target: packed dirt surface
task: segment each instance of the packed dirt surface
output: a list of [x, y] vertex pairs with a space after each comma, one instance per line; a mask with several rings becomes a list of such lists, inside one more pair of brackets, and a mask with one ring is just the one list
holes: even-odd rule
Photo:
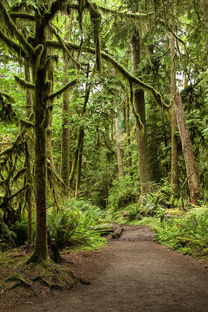
[[208, 269], [206, 264], [200, 263], [195, 259], [185, 256], [158, 244], [153, 241], [153, 234], [148, 227], [140, 226], [125, 226], [120, 239], [111, 241], [105, 248], [100, 251], [94, 252], [83, 252], [65, 259], [71, 262], [71, 266], [74, 273], [84, 280], [89, 282], [88, 285], [81, 284], [72, 290], [61, 292], [53, 298], [50, 297], [46, 300], [37, 300], [27, 304], [14, 306], [10, 309], [0, 311], [23, 312], [122, 312], [177, 312], [208, 312]]

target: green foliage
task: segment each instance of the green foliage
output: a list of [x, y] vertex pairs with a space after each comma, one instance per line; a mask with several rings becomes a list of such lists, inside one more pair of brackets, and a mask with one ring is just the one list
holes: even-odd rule
[[82, 246], [86, 246], [94, 248], [104, 244], [105, 240], [96, 232], [94, 230], [95, 225], [99, 223], [102, 215], [101, 210], [97, 207], [92, 205], [86, 201], [82, 201], [70, 200], [64, 206], [61, 210], [57, 212], [54, 208], [50, 208], [48, 212], [48, 227], [51, 239], [53, 239], [58, 246], [62, 249], [66, 247]]
[[[15, 234], [15, 246], [20, 246], [26, 243], [28, 238], [28, 219], [26, 217], [21, 220], [22, 221], [17, 221], [11, 228]], [[33, 227], [33, 233], [35, 233], [35, 229], [34, 222], [32, 223]]]
[[193, 209], [183, 217], [179, 218], [172, 218], [165, 220], [160, 225], [156, 226], [156, 234], [155, 236], [156, 240], [163, 244], [179, 250], [183, 252], [188, 254], [201, 255], [208, 255], [208, 248], [207, 250], [208, 242], [208, 212], [207, 208], [205, 209], [195, 208], [197, 209]]
[[129, 176], [127, 175], [123, 177], [118, 177], [115, 181], [114, 179], [113, 185], [109, 193], [108, 202], [108, 207], [109, 207], [111, 211], [116, 211], [125, 207], [130, 203], [135, 202], [138, 198], [139, 192], [138, 183], [134, 183], [136, 182]]
[[15, 235], [14, 231], [11, 230], [4, 222], [0, 211], [0, 251], [3, 251], [8, 249], [11, 248], [15, 247], [15, 243], [14, 241]]
[[[151, 188], [153, 191], [149, 193], [143, 194], [138, 197], [139, 191], [134, 187], [130, 177], [120, 178], [114, 183], [114, 187], [111, 189], [111, 193], [109, 197], [109, 206], [108, 217], [118, 222], [126, 222], [128, 223], [133, 221], [137, 222], [142, 219], [146, 217], [160, 217], [169, 212], [170, 207], [172, 208], [180, 206], [181, 200], [173, 196], [171, 187], [168, 183], [164, 183], [163, 187], [152, 183]], [[130, 201], [134, 201], [133, 203]]]

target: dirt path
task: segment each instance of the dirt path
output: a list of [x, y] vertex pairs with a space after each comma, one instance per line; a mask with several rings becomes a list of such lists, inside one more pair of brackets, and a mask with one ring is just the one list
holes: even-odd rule
[[[82, 284], [73, 291], [65, 292], [55, 299], [22, 307], [16, 308], [13, 312], [78, 312], [143, 312], [147, 311], [162, 312], [208, 312], [208, 270], [205, 265], [198, 262], [190, 257], [184, 256], [152, 241], [153, 236], [149, 227], [134, 226], [136, 227], [126, 227], [121, 238], [110, 243], [105, 249], [105, 256], [100, 260], [108, 263], [101, 273], [96, 267], [86, 267], [81, 273], [83, 277], [87, 277], [91, 284], [86, 286]], [[110, 263], [106, 260], [109, 255]]]

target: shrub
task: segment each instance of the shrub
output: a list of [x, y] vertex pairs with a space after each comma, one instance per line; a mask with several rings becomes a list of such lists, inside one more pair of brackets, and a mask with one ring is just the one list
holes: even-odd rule
[[84, 245], [95, 247], [102, 243], [103, 244], [105, 240], [97, 233], [93, 229], [95, 225], [99, 223], [102, 214], [101, 210], [97, 207], [92, 205], [86, 201], [82, 201], [70, 200], [64, 206], [58, 213], [55, 209], [50, 208], [48, 212], [48, 226], [50, 237], [54, 240], [58, 247], [62, 249], [67, 246]]
[[139, 197], [139, 193], [138, 184], [135, 184], [130, 176], [127, 175], [123, 177], [118, 177], [113, 183], [113, 185], [110, 191], [108, 199], [108, 208], [112, 211], [116, 211], [125, 207], [130, 203], [131, 203], [135, 202], [138, 198]]
[[208, 248], [207, 250], [208, 242], [208, 209], [194, 209], [183, 217], [179, 219], [170, 219], [165, 221], [156, 227], [156, 232], [155, 239], [164, 244], [189, 254], [199, 254], [204, 255], [208, 254]]

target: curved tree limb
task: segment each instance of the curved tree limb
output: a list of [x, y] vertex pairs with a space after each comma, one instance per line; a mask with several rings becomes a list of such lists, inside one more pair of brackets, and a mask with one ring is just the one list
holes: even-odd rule
[[48, 99], [48, 100], [52, 100], [56, 97], [59, 96], [65, 91], [72, 86], [73, 86], [77, 83], [78, 79], [77, 78], [68, 83], [63, 87], [59, 90], [51, 94], [49, 94]]
[[[169, 108], [169, 105], [168, 105], [164, 102], [160, 93], [151, 86], [151, 85], [147, 84], [132, 74], [122, 65], [118, 62], [111, 56], [108, 53], [101, 51], [101, 57], [106, 61], [112, 65], [118, 72], [122, 74], [123, 77], [129, 81], [129, 82], [139, 86], [142, 89], [151, 93], [158, 104], [159, 105], [167, 109]], [[62, 49], [61, 45], [56, 41], [47, 41], [48, 46], [59, 49]], [[65, 43], [69, 50], [74, 50], [79, 51], [79, 45], [68, 42], [66, 43]], [[95, 49], [89, 47], [83, 46], [82, 49], [83, 52], [87, 52], [90, 53], [95, 54]]]
[[23, 79], [22, 79], [16, 75], [14, 75], [15, 80], [16, 80], [21, 87], [25, 88], [34, 89], [35, 87], [35, 85], [26, 81]]

